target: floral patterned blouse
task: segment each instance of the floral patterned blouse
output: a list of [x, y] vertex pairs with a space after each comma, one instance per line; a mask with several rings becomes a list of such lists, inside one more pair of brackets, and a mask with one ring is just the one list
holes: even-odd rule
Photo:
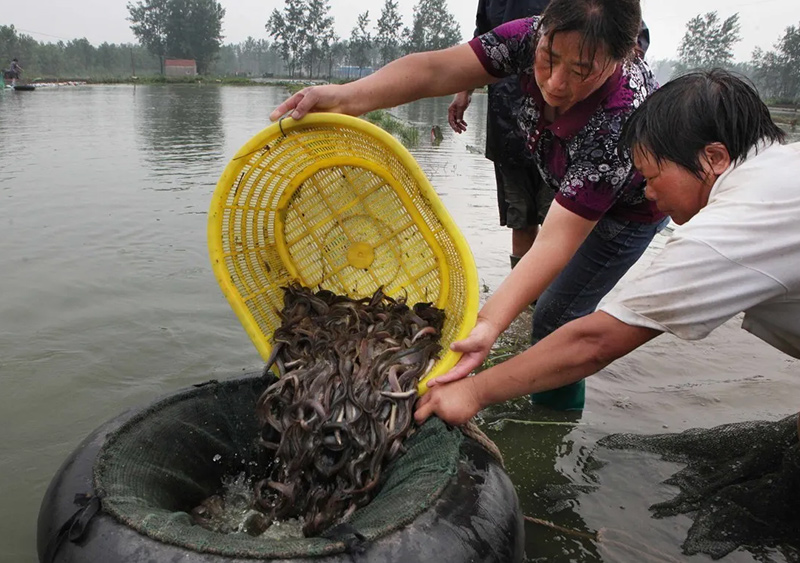
[[652, 72], [640, 58], [623, 63], [599, 89], [586, 99], [578, 103], [551, 123], [544, 119], [545, 102], [535, 80], [533, 70], [535, 39], [541, 18], [537, 16], [511, 21], [473, 39], [469, 43], [487, 72], [496, 77], [518, 75], [523, 90], [527, 95], [517, 120], [527, 138], [527, 147], [533, 154], [543, 178], [557, 192], [555, 198], [562, 206], [588, 220], [598, 220], [605, 214], [618, 219], [649, 223], [660, 221], [664, 217], [653, 204], [644, 198], [644, 178], [633, 168], [630, 156], [619, 152], [617, 148], [623, 124], [627, 118], [657, 86]]

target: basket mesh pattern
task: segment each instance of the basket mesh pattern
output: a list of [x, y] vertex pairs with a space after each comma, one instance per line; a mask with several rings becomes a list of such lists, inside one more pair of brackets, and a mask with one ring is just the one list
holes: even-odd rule
[[[369, 296], [381, 285], [389, 296], [407, 296], [408, 303], [431, 302], [447, 312], [441, 343], [445, 351], [472, 326], [477, 308], [477, 287], [470, 277], [476, 268], [468, 248], [413, 158], [400, 144], [374, 126], [358, 119], [337, 117], [336, 123], [328, 123], [322, 114], [296, 122], [288, 119], [263, 131], [247, 145], [256, 149], [239, 153], [229, 165], [218, 186], [209, 220], [219, 223], [221, 241], [209, 240], [218, 277], [227, 276], [234, 290], [226, 292], [239, 315], [263, 356], [268, 353], [271, 334], [281, 324], [277, 312], [283, 307], [283, 286], [295, 280], [308, 287], [320, 287], [356, 298]], [[441, 373], [455, 363], [457, 356], [448, 351], [430, 375]]]

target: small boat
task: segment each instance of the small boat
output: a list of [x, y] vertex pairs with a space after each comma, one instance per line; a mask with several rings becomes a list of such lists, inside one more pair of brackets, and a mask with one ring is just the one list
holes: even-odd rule
[[33, 85], [28, 84], [24, 85], [17, 85], [13, 86], [14, 90], [17, 91], [33, 91], [37, 88]]

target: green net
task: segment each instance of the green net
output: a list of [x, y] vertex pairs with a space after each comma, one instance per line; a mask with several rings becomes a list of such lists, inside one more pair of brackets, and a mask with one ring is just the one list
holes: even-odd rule
[[[269, 464], [257, 442], [259, 430], [255, 414], [256, 401], [270, 381], [260, 377], [211, 383], [170, 397], [152, 405], [132, 418], [110, 437], [99, 454], [94, 471], [95, 488], [103, 498], [103, 510], [139, 532], [157, 540], [196, 551], [232, 557], [287, 558], [339, 553], [345, 550], [345, 542], [320, 537], [267, 540], [242, 533], [220, 534], [193, 524], [188, 512], [220, 488], [223, 477], [244, 473], [253, 475]], [[404, 443], [408, 451], [386, 468], [380, 492], [370, 503], [354, 513], [348, 521], [368, 540], [374, 540], [410, 523], [432, 505], [457, 472], [463, 439], [461, 431], [448, 429], [439, 419], [432, 418]]]
[[686, 463], [685, 467], [669, 478], [665, 483], [679, 487], [680, 492], [676, 497], [650, 507], [656, 517], [666, 517], [681, 514], [691, 515], [693, 522], [683, 546], [684, 553], [691, 555], [702, 553], [718, 559], [741, 547], [758, 554], [769, 548], [780, 550], [789, 561], [800, 561], [800, 446], [797, 433], [797, 416], [793, 415], [777, 422], [753, 421], [724, 425], [709, 429], [693, 429], [681, 433], [646, 436], [630, 434], [611, 435], [600, 441], [599, 446], [615, 449], [634, 449], [658, 454], [668, 461]]

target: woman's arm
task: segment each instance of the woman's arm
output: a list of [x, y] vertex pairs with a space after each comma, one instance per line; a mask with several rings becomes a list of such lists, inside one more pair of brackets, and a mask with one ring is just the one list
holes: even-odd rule
[[463, 378], [479, 366], [487, 356], [494, 342], [524, 308], [537, 299], [569, 262], [595, 225], [596, 221], [587, 220], [561, 206], [558, 202], [553, 201], [544, 223], [531, 248], [485, 304], [479, 313], [475, 326], [467, 338], [451, 344], [451, 349], [463, 354], [458, 363], [446, 373], [428, 382], [426, 386], [431, 387]]
[[447, 95], [493, 83], [497, 80], [484, 69], [477, 56], [467, 43], [447, 49], [408, 55], [388, 64], [369, 76], [344, 85], [329, 85], [306, 88], [292, 96], [275, 109], [269, 117], [274, 121], [290, 110], [292, 118], [299, 119], [311, 111], [328, 111], [358, 116], [376, 109], [395, 107], [418, 99]]
[[655, 329], [627, 324], [604, 312], [598, 311], [587, 316], [568, 323], [523, 353], [476, 376], [476, 388], [482, 405], [492, 404], [522, 395], [555, 389], [577, 381], [595, 373], [617, 359], [629, 353], [662, 333]]
[[566, 324], [518, 356], [471, 377], [431, 388], [419, 401], [415, 415], [416, 421], [421, 422], [434, 413], [451, 424], [463, 424], [484, 407], [530, 393], [546, 391], [572, 383], [595, 373], [616, 359], [625, 355], [660, 334], [659, 330], [627, 324], [603, 312], [599, 311]]
[[533, 245], [481, 309], [478, 317], [487, 320], [501, 331], [508, 327], [524, 308], [538, 298], [569, 262], [598, 221], [588, 220], [568, 210], [554, 200], [539, 233]]

